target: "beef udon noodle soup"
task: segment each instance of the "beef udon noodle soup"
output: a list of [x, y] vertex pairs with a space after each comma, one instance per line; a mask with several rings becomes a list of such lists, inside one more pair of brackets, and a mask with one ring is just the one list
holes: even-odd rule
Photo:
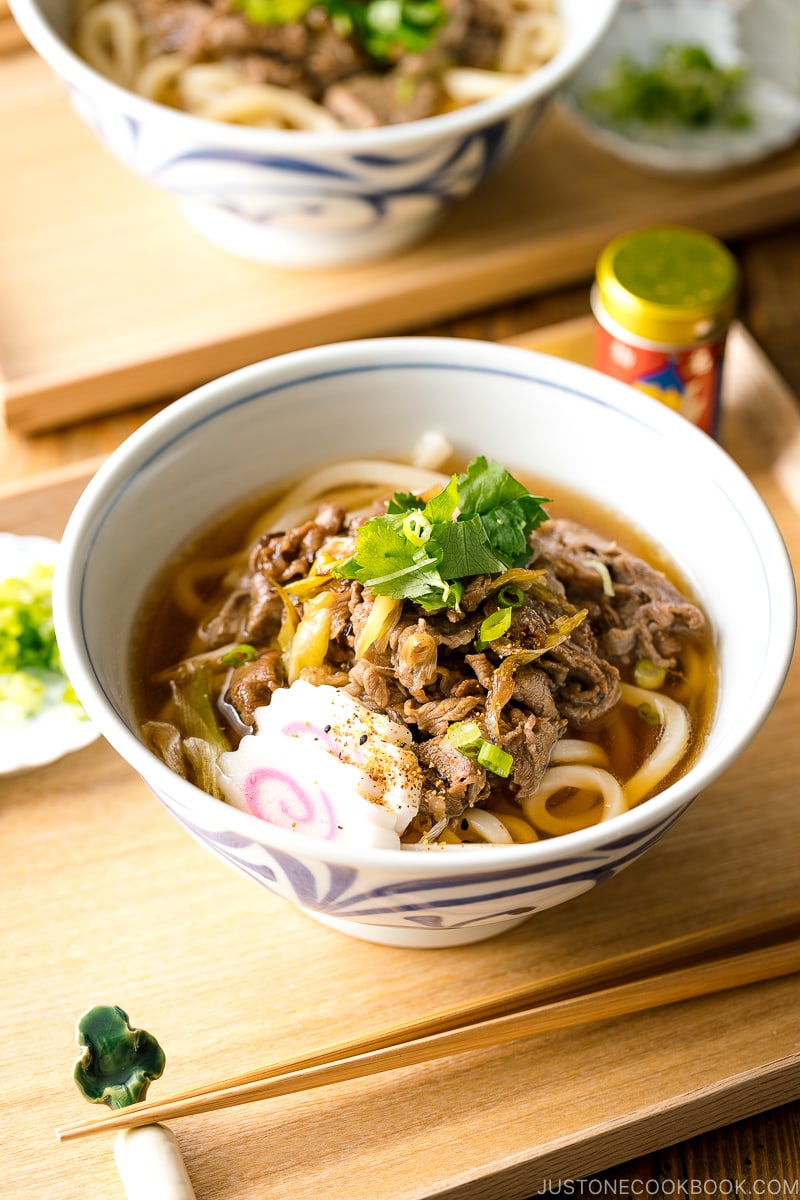
[[688, 767], [707, 729], [716, 694], [711, 630], [698, 604], [677, 584], [674, 570], [630, 529], [619, 539], [609, 516], [577, 502], [550, 505], [495, 462], [479, 458], [452, 475], [372, 461], [337, 464], [301, 481], [259, 511], [239, 511], [196, 540], [162, 579], [145, 606], [135, 648], [143, 738], [171, 768], [219, 798], [283, 827], [363, 846], [452, 849], [475, 843], [511, 844], [549, 838], [613, 818], [652, 796]]
[[209, 119], [274, 128], [327, 130], [374, 127], [422, 119], [498, 94], [547, 62], [558, 51], [563, 31], [555, 0], [93, 0], [84, 0], [77, 14], [73, 41], [76, 51], [100, 73], [150, 99]]

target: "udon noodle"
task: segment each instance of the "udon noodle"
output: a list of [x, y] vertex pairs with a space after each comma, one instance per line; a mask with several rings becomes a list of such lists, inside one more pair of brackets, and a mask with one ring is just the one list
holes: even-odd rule
[[321, 130], [375, 126], [423, 118], [497, 95], [549, 61], [560, 47], [563, 30], [555, 0], [80, 0], [74, 31], [74, 48], [93, 68], [116, 83], [149, 99], [211, 120], [271, 128]]
[[[264, 507], [241, 509], [195, 541], [161, 580], [144, 608], [135, 646], [143, 737], [170, 767], [215, 796], [287, 827], [364, 844], [420, 849], [523, 843], [567, 834], [614, 818], [654, 795], [688, 768], [707, 728], [715, 698], [713, 642], [706, 618], [668, 563], [630, 529], [623, 547], [607, 516], [568, 496], [559, 516], [497, 464], [480, 459], [450, 477], [429, 464], [447, 450], [432, 443], [422, 466], [368, 460], [336, 463], [297, 483]], [[472, 572], [486, 554], [499, 556], [501, 570]], [[464, 574], [453, 575], [452, 536]], [[511, 524], [524, 549], [503, 541]], [[388, 574], [374, 556], [388, 547]]]

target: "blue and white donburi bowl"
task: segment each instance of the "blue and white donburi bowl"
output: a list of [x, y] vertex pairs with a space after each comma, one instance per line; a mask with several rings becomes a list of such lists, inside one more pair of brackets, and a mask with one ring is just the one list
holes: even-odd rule
[[73, 0], [11, 0], [13, 14], [30, 43], [66, 86], [75, 109], [112, 154], [128, 168], [173, 197], [196, 228], [215, 243], [239, 257], [286, 267], [310, 268], [350, 265], [393, 254], [418, 241], [433, 229], [453, 203], [473, 192], [479, 183], [520, 149], [552, 96], [587, 58], [609, 25], [620, 0], [558, 0], [565, 31], [562, 48], [549, 63], [503, 95], [442, 116], [378, 129], [321, 132], [257, 129], [207, 120], [168, 108], [123, 89], [97, 73], [69, 49], [68, 38]]
[[[237, 870], [327, 924], [361, 938], [389, 945], [443, 947], [489, 938], [543, 910], [587, 891], [637, 859], [679, 818], [699, 792], [728, 767], [761, 726], [780, 692], [790, 661], [796, 629], [796, 594], [791, 564], [774, 520], [749, 480], [717, 443], [655, 400], [592, 370], [516, 348], [461, 339], [387, 338], [307, 349], [239, 370], [172, 404], [127, 440], [101, 468], [76, 506], [65, 533], [54, 588], [56, 628], [67, 672], [89, 714], [110, 743], [135, 768], [178, 822], [205, 847]], [[409, 457], [422, 434], [433, 429], [447, 436], [463, 461], [484, 453], [518, 473], [581, 493], [626, 518], [666, 550], [697, 594], [716, 632], [720, 684], [716, 712], [704, 747], [687, 774], [651, 801], [592, 828], [527, 845], [471, 847], [465, 852], [353, 849], [274, 826], [208, 796], [170, 771], [138, 738], [129, 664], [132, 631], [144, 594], [180, 545], [237, 502], [336, 459]]]

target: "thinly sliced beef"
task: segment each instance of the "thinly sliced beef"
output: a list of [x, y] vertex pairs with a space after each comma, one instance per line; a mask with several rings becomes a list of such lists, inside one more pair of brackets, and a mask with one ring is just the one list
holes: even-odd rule
[[[418, 829], [422, 833], [485, 799], [498, 781], [470, 756], [454, 748], [445, 735], [457, 722], [475, 722], [483, 735], [513, 757], [509, 777], [499, 785], [512, 797], [534, 793], [549, 764], [554, 745], [568, 730], [577, 733], [601, 721], [620, 700], [620, 666], [640, 656], [670, 663], [681, 637], [703, 630], [703, 614], [659, 572], [613, 543], [571, 522], [553, 520], [531, 536], [532, 566], [543, 573], [535, 578], [521, 576], [521, 602], [512, 609], [509, 629], [496, 641], [480, 642], [482, 622], [497, 611], [497, 581], [483, 575], [467, 581], [460, 608], [425, 612], [407, 602], [390, 614], [394, 624], [357, 658], [355, 649], [374, 608], [375, 596], [358, 582], [344, 579], [329, 580], [330, 635], [324, 663], [304, 670], [303, 678], [344, 688], [372, 711], [381, 712], [408, 728], [426, 780]], [[252, 726], [255, 710], [286, 682], [282, 656], [274, 643], [285, 609], [276, 587], [306, 576], [319, 551], [339, 546], [347, 532], [345, 512], [336, 505], [322, 505], [312, 521], [261, 538], [250, 555], [248, 572], [201, 634], [215, 646], [246, 639], [261, 649], [256, 658], [233, 671], [226, 697], [244, 727]], [[566, 635], [558, 630], [583, 609], [588, 615]], [[175, 752], [167, 737], [159, 730], [167, 754]]]
[[317, 9], [303, 21], [283, 23], [262, 23], [248, 20], [244, 13], [228, 0], [133, 0], [151, 53], [180, 52], [189, 62], [223, 62], [237, 67], [248, 82], [272, 84], [289, 88], [320, 102], [326, 89], [339, 80], [364, 70], [367, 59], [354, 41], [338, 33], [322, 9]]
[[214, 17], [213, 8], [201, 0], [134, 0], [134, 8], [140, 20], [145, 37], [155, 52], [162, 53], [180, 52], [182, 56], [191, 61], [197, 60], [202, 53], [207, 29]]
[[599, 654], [591, 628], [585, 621], [566, 639], [539, 660], [542, 670], [548, 674], [553, 682], [557, 706], [561, 714], [578, 730], [600, 721], [614, 706], [620, 698], [621, 687], [619, 670]]
[[496, 675], [494, 666], [485, 654], [467, 655], [467, 661], [487, 693], [486, 726], [489, 733], [514, 759], [513, 775], [514, 787], [522, 795], [527, 795], [536, 789], [548, 765], [553, 747], [565, 729], [566, 720], [560, 713], [555, 700], [553, 683], [547, 673], [538, 666], [524, 665], [513, 674], [501, 679]]
[[441, 108], [442, 89], [435, 78], [416, 78], [406, 72], [391, 72], [384, 75], [365, 73], [335, 83], [324, 92], [324, 106], [347, 128], [370, 128], [414, 121], [431, 116]]
[[269, 704], [272, 694], [277, 688], [286, 686], [286, 679], [281, 660], [281, 654], [276, 650], [267, 650], [255, 659], [237, 668], [232, 674], [226, 699], [232, 704], [244, 725], [253, 726], [255, 709]]
[[[699, 608], [680, 593], [667, 577], [640, 558], [625, 551], [615, 541], [610, 541], [574, 522], [560, 520], [547, 523], [536, 534], [536, 565], [547, 564], [561, 581], [568, 597], [575, 607], [588, 607], [592, 626], [596, 630], [600, 652], [615, 662], [628, 664], [647, 657], [662, 667], [674, 667], [681, 642], [686, 634], [703, 632], [705, 620]], [[611, 596], [604, 590], [605, 570], [613, 590]]]
[[256, 542], [250, 557], [250, 569], [252, 573], [261, 573], [281, 583], [306, 576], [320, 548], [327, 539], [341, 532], [344, 520], [344, 511], [339, 505], [327, 504], [320, 507], [314, 519], [288, 531], [264, 535]]
[[547, 768], [553, 747], [558, 739], [562, 722], [557, 719], [538, 717], [533, 713], [512, 706], [506, 713], [511, 725], [501, 735], [500, 744], [504, 750], [513, 756], [513, 773], [515, 790], [522, 798], [536, 791]]
[[242, 586], [231, 592], [219, 610], [197, 630], [200, 641], [211, 647], [216, 647], [242, 641], [251, 608], [251, 593], [249, 588]]
[[417, 751], [420, 762], [430, 773], [429, 787], [425, 789], [420, 815], [424, 821], [425, 817], [430, 817], [432, 824], [461, 815], [466, 809], [477, 804], [488, 795], [489, 787], [486, 771], [473, 759], [456, 750], [440, 735], [421, 743]]
[[397, 682], [390, 668], [376, 666], [366, 658], [361, 658], [350, 669], [347, 690], [373, 711], [385, 711], [395, 720], [403, 721], [403, 706], [407, 695]]
[[451, 724], [469, 719], [479, 710], [483, 710], [483, 700], [476, 696], [464, 696], [432, 700], [420, 705], [411, 699], [406, 700], [403, 706], [403, 715], [407, 723], [416, 727], [423, 733], [439, 736], [445, 733]]

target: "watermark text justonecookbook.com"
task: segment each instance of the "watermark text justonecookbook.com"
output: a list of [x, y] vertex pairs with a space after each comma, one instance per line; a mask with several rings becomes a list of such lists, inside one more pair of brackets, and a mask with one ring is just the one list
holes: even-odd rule
[[544, 1180], [538, 1194], [571, 1197], [699, 1197], [703, 1199], [710, 1197], [726, 1197], [750, 1200], [761, 1198], [768, 1200], [787, 1200], [792, 1197], [800, 1198], [800, 1179], [739, 1179], [729, 1178], [717, 1179], [610, 1179], [587, 1178], [575, 1180]]

